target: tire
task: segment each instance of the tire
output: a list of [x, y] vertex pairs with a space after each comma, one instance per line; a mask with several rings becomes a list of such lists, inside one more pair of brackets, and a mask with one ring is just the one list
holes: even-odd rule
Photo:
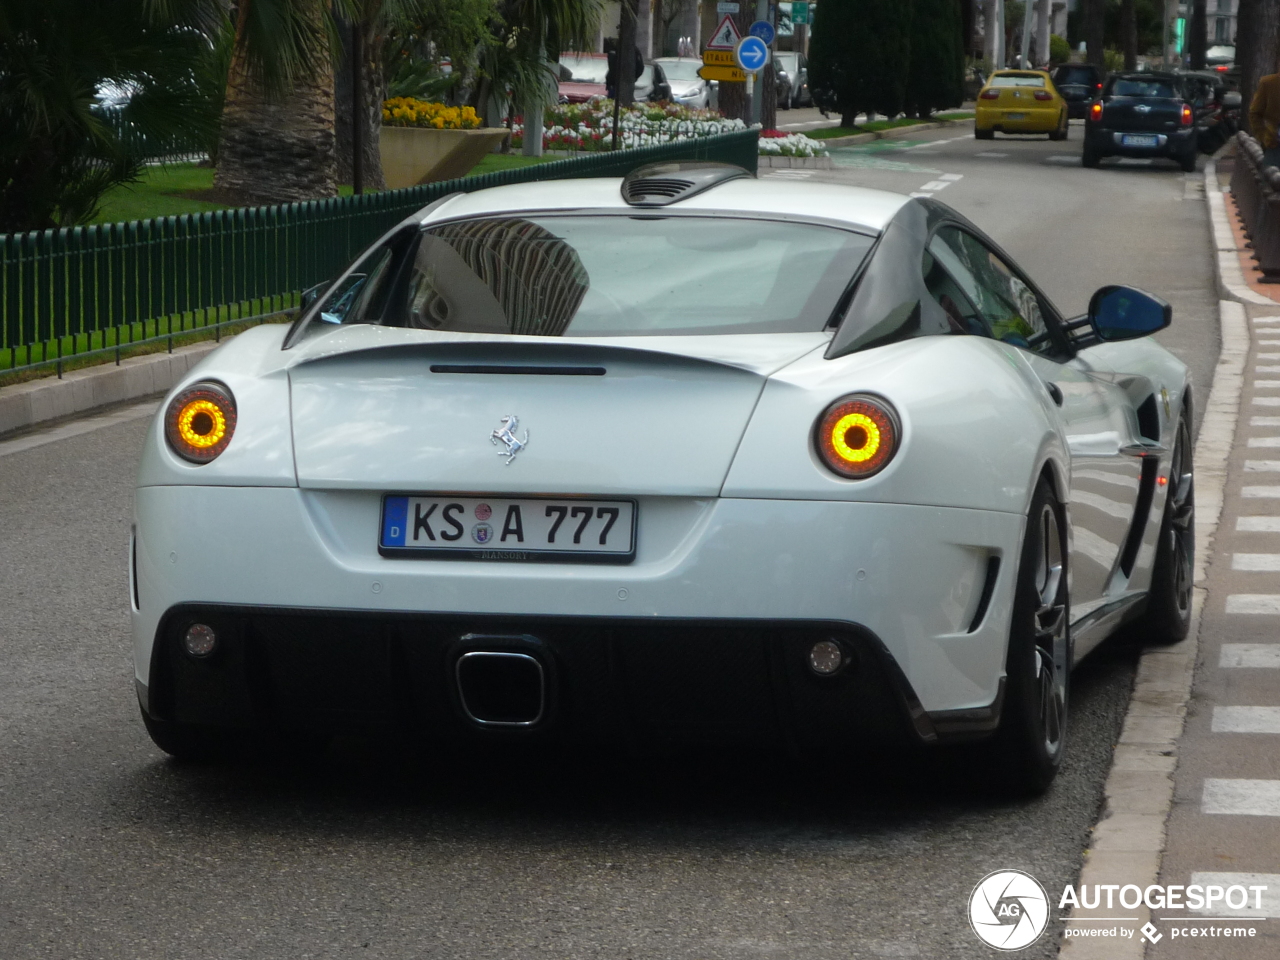
[[205, 731], [195, 725], [153, 719], [140, 705], [141, 717], [148, 734], [157, 747], [175, 759], [185, 761], [204, 759], [211, 755], [213, 744]]
[[994, 139], [994, 130], [983, 130], [975, 129], [974, 133], [975, 139], [986, 140]]
[[1101, 157], [1096, 150], [1087, 143], [1083, 146], [1082, 159], [1082, 166], [1091, 169], [1095, 169], [1099, 167]]
[[1019, 796], [1039, 795], [1049, 787], [1059, 770], [1066, 746], [1069, 679], [1071, 660], [1065, 514], [1046, 479], [1039, 480], [1033, 496], [1019, 562], [1006, 665], [1005, 698], [999, 727], [991, 743], [993, 767], [1002, 787]]
[[1186, 637], [1190, 628], [1194, 564], [1194, 481], [1189, 428], [1185, 415], [1179, 420], [1174, 448], [1170, 463], [1169, 488], [1153, 565], [1152, 580], [1145, 613], [1135, 624], [1136, 631], [1143, 642], [1154, 644], [1176, 643]]
[[1060, 117], [1058, 128], [1049, 134], [1050, 141], [1063, 141], [1069, 138], [1069, 123], [1065, 111]]

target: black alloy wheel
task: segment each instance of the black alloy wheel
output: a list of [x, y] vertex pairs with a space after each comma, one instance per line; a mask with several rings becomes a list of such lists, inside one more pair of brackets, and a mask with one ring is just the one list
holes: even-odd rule
[[1060, 768], [1066, 744], [1071, 643], [1069, 632], [1069, 600], [1064, 512], [1046, 479], [1038, 481], [1028, 516], [1018, 573], [1007, 655], [1005, 699], [999, 728], [992, 742], [994, 769], [1003, 786], [1020, 795], [1038, 795], [1048, 788]]
[[1154, 561], [1146, 611], [1139, 624], [1144, 642], [1156, 644], [1175, 643], [1185, 638], [1190, 628], [1194, 572], [1195, 532], [1194, 478], [1189, 426], [1185, 414], [1178, 423], [1174, 448], [1170, 459], [1166, 502]]

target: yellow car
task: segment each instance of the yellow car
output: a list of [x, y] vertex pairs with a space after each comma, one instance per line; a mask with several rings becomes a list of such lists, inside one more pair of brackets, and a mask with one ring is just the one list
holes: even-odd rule
[[996, 131], [1007, 134], [1048, 133], [1050, 140], [1066, 140], [1069, 132], [1068, 106], [1056, 89], [1048, 73], [1030, 70], [1002, 70], [992, 73], [976, 100], [975, 135], [976, 139], [992, 139]]

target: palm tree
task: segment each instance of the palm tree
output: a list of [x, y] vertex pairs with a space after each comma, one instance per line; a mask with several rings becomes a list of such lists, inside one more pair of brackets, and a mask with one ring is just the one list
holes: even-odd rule
[[336, 192], [334, 119], [333, 20], [329, 0], [238, 0], [235, 16], [235, 36], [224, 104], [214, 189], [229, 201], [250, 203], [282, 203], [333, 196]]

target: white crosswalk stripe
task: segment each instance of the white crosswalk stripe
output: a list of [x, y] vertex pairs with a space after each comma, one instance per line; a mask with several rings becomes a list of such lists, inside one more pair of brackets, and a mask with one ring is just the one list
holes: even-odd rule
[[1245, 472], [1280, 472], [1280, 460], [1245, 460], [1244, 467]]
[[1258, 706], [1214, 706], [1210, 729], [1216, 733], [1256, 733], [1271, 734], [1280, 733], [1280, 707]]
[[1280, 406], [1280, 397], [1254, 397], [1251, 402], [1256, 406], [1272, 406], [1270, 407]]
[[1220, 650], [1219, 667], [1223, 668], [1268, 669], [1280, 669], [1280, 644], [1247, 643], [1223, 644]]
[[1258, 416], [1253, 416], [1250, 420], [1250, 425], [1255, 427], [1268, 426], [1280, 426], [1280, 417]]
[[1280, 359], [1280, 353], [1274, 352], [1259, 352], [1256, 356], [1257, 359]]
[[1273, 572], [1280, 571], [1280, 554], [1272, 553], [1234, 553], [1232, 557], [1231, 569], [1239, 571], [1252, 572]]
[[1280, 532], [1280, 517], [1274, 516], [1241, 516], [1237, 518], [1236, 527], [1237, 532]]
[[1273, 373], [1280, 372], [1280, 365], [1255, 365], [1255, 373]]
[[1205, 780], [1202, 797], [1202, 812], [1208, 814], [1267, 816], [1280, 816], [1280, 780], [1226, 779], [1210, 779]]
[[1280, 388], [1280, 380], [1253, 380], [1253, 386], [1257, 389], [1275, 389]]
[[1191, 874], [1190, 883], [1206, 889], [1211, 886], [1225, 890], [1235, 887], [1243, 888], [1248, 894], [1243, 907], [1228, 906], [1218, 900], [1190, 913], [1216, 917], [1263, 918], [1280, 918], [1280, 874], [1270, 874], [1235, 872], [1208, 872], [1196, 871]]
[[1248, 498], [1260, 499], [1273, 498], [1280, 498], [1280, 486], [1246, 486], [1241, 489], [1241, 497]]
[[1247, 445], [1251, 448], [1280, 448], [1280, 436], [1274, 437], [1259, 437], [1249, 438]]
[[1250, 594], [1235, 594], [1227, 597], [1226, 604], [1226, 613], [1231, 614], [1264, 615], [1273, 615], [1280, 614], [1280, 595]]

